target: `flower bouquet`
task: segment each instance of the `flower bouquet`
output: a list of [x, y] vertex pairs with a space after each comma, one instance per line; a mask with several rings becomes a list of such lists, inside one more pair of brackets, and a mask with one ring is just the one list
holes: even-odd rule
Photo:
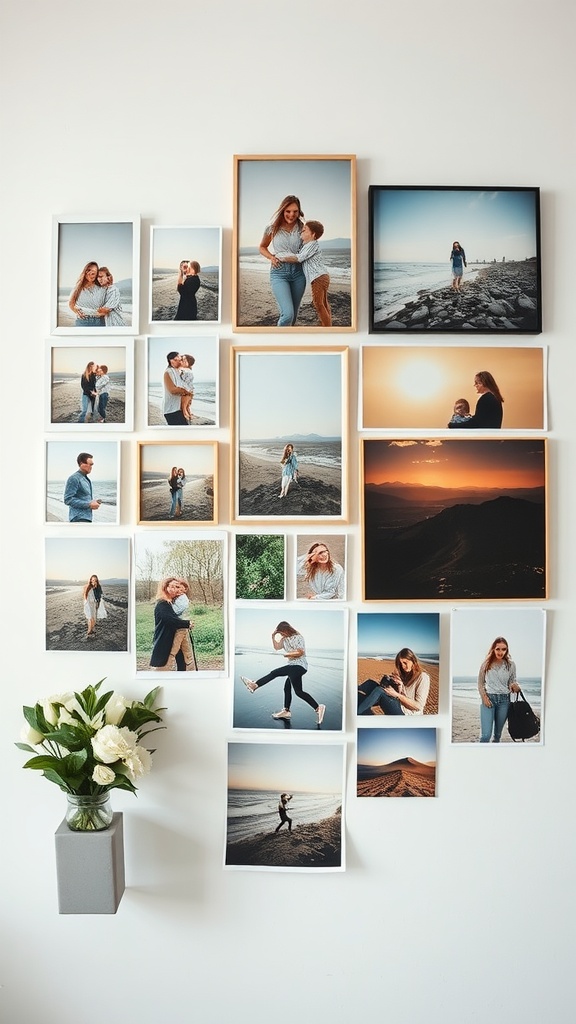
[[114, 691], [98, 694], [103, 681], [89, 686], [79, 693], [67, 693], [50, 697], [22, 710], [27, 723], [23, 728], [19, 748], [35, 755], [22, 766], [40, 771], [48, 780], [58, 785], [68, 796], [69, 806], [66, 819], [70, 828], [79, 831], [101, 830], [108, 827], [112, 820], [108, 791], [117, 788], [136, 792], [135, 781], [150, 771], [152, 751], [141, 745], [142, 738], [163, 727], [160, 712], [166, 709], [154, 707], [160, 687], [156, 687], [141, 701], [129, 701]]

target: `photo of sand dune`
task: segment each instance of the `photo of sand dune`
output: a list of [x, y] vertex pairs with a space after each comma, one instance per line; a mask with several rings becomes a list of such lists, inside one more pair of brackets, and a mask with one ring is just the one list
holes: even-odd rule
[[357, 758], [357, 797], [436, 797], [436, 729], [397, 728], [384, 730], [358, 729]]

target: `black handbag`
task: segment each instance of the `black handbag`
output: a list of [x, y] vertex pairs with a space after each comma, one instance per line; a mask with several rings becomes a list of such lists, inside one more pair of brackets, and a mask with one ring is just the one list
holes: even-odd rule
[[514, 742], [521, 740], [523, 742], [538, 735], [540, 731], [540, 720], [524, 697], [522, 690], [519, 690], [510, 701], [508, 710], [507, 723], [509, 735]]

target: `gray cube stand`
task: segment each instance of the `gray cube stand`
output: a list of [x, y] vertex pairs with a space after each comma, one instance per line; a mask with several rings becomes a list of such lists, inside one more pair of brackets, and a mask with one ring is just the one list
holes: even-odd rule
[[64, 819], [55, 834], [59, 914], [115, 914], [125, 889], [123, 826], [123, 813], [114, 813], [111, 828], [98, 832], [78, 832], [70, 830]]

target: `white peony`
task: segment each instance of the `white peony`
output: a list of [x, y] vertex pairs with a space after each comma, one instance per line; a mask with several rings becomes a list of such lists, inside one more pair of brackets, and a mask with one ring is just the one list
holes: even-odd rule
[[92, 780], [100, 785], [108, 785], [114, 781], [115, 777], [115, 772], [106, 765], [102, 764], [96, 765], [92, 774]]
[[146, 774], [151, 770], [152, 758], [149, 750], [142, 746], [136, 746], [123, 760], [129, 776], [133, 782], [138, 778]]
[[120, 728], [114, 725], [104, 725], [91, 740], [95, 757], [106, 764], [110, 764], [120, 759], [124, 761], [127, 755], [131, 754], [137, 746], [138, 738], [137, 734], [124, 727]]
[[20, 733], [20, 738], [22, 742], [35, 746], [40, 744], [43, 742], [44, 738], [43, 734], [32, 728], [29, 724], [24, 724]]
[[113, 693], [106, 705], [104, 709], [105, 720], [106, 724], [115, 725], [119, 725], [124, 715], [129, 702], [123, 697], [117, 693]]

